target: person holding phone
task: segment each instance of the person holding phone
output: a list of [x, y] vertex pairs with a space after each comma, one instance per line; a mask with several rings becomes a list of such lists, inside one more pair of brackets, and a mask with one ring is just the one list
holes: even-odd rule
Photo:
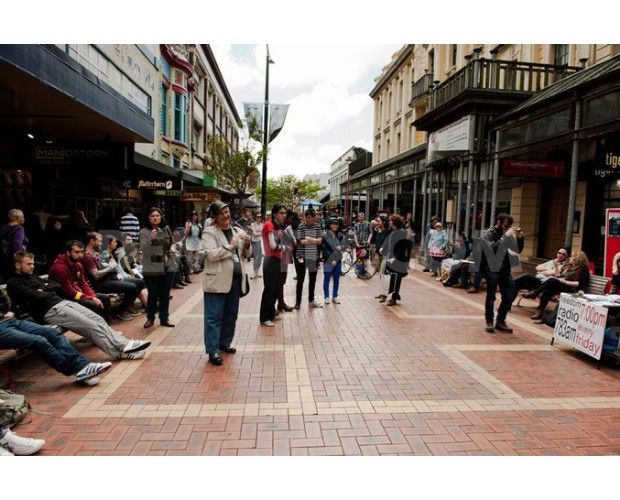
[[168, 327], [176, 326], [169, 321], [169, 313], [170, 293], [177, 268], [175, 259], [171, 249], [174, 240], [172, 232], [166, 223], [161, 210], [154, 206], [148, 213], [148, 220], [145, 225], [140, 231], [140, 245], [142, 253], [142, 262], [143, 268], [142, 272], [148, 293], [147, 304], [147, 318], [143, 328], [149, 328], [153, 326], [156, 314], [159, 313], [160, 325]]

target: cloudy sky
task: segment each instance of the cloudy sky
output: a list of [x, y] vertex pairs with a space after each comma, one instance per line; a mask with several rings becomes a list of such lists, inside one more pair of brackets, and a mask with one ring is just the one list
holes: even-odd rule
[[[285, 124], [281, 132], [271, 144], [268, 165], [268, 177], [272, 178], [292, 173], [300, 177], [309, 174], [328, 172], [332, 163], [352, 146], [360, 146], [372, 151], [372, 134], [373, 102], [369, 95], [382, 68], [390, 62], [392, 54], [403, 46], [385, 44], [357, 45], [332, 44], [328, 45], [269, 44], [269, 52], [274, 63], [269, 68], [269, 102], [290, 105]], [[264, 102], [266, 45], [231, 45], [211, 44], [212, 48], [238, 112], [243, 117], [243, 102]]]

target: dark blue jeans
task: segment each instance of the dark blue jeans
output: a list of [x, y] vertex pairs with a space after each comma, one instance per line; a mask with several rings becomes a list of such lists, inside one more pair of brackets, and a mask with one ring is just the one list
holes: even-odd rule
[[204, 341], [207, 354], [214, 354], [220, 352], [220, 346], [226, 347], [230, 347], [233, 340], [238, 315], [241, 286], [241, 276], [236, 274], [233, 278], [231, 289], [228, 293], [204, 293], [203, 299], [204, 309]]
[[131, 306], [132, 306], [140, 291], [145, 288], [144, 280], [131, 278], [126, 278], [122, 280], [109, 280], [102, 286], [97, 289], [97, 292], [102, 293], [114, 293], [123, 294], [123, 298], [120, 307], [120, 311], [124, 312]]
[[497, 322], [500, 323], [505, 321], [508, 313], [511, 308], [512, 299], [513, 281], [510, 273], [492, 272], [490, 271], [485, 274], [486, 284], [485, 318], [487, 322], [492, 322], [494, 317], [494, 305], [496, 297], [496, 292], [499, 285], [501, 300], [497, 315]]
[[163, 275], [147, 275], [143, 277], [148, 291], [147, 304], [147, 319], [153, 321], [158, 310], [160, 322], [168, 322], [169, 315], [170, 292], [175, 276], [175, 272], [168, 272]]
[[28, 349], [33, 351], [44, 361], [57, 371], [67, 376], [75, 374], [90, 362], [74, 348], [63, 334], [53, 328], [45, 327], [29, 321], [13, 319], [9, 319], [0, 323], [0, 349]]

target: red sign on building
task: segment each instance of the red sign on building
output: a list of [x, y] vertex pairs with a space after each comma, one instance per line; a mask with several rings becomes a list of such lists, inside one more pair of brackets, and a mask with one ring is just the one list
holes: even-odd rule
[[541, 161], [519, 160], [503, 160], [502, 165], [502, 175], [505, 176], [531, 177], [560, 178], [564, 177], [564, 162], [558, 161]]

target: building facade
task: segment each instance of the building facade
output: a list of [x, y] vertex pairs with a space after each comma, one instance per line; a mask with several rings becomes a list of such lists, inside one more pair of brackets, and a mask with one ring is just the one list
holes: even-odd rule
[[[603, 208], [615, 204], [614, 176], [596, 178], [605, 160], [615, 154], [617, 130], [620, 126], [615, 98], [620, 83], [617, 68], [620, 45], [446, 45], [416, 44], [402, 46], [375, 81], [376, 85], [370, 94], [375, 103], [373, 165], [348, 179], [352, 195], [369, 193], [370, 200], [379, 192], [379, 199], [386, 203], [385, 193], [394, 193], [394, 209], [401, 212], [412, 210], [421, 226], [435, 213], [445, 221], [453, 235], [462, 231], [472, 236], [489, 224], [497, 212], [509, 210], [527, 234], [524, 258], [548, 257], [562, 241], [584, 250], [600, 269], [603, 257], [600, 232]], [[606, 193], [600, 202], [595, 194], [596, 189]], [[374, 204], [368, 203], [368, 215], [373, 214]]]

